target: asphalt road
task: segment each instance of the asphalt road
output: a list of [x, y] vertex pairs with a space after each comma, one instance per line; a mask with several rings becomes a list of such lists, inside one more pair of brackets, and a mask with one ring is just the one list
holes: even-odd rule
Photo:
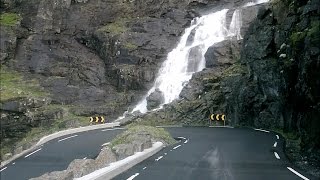
[[[162, 150], [158, 153], [125, 172], [114, 178], [116, 180], [182, 180], [301, 180], [302, 178], [290, 171], [288, 167], [297, 172], [296, 169], [288, 161], [283, 152], [283, 148], [284, 144], [283, 139], [276, 134], [265, 131], [259, 131], [251, 129], [225, 128], [166, 128], [174, 137], [184, 137], [180, 143], [173, 146], [167, 147]], [[299, 174], [304, 172], [298, 171]]]
[[2, 168], [0, 174], [1, 180], [28, 180], [26, 179], [37, 177], [47, 172], [63, 170], [67, 168], [70, 162], [75, 159], [90, 158], [95, 158], [99, 153], [101, 149], [101, 145], [112, 140], [115, 136], [123, 131], [123, 130], [115, 128], [114, 130], [101, 131], [105, 129], [103, 129], [88, 131], [69, 135], [52, 140], [44, 144], [40, 147], [34, 151], [27, 154], [17, 159], [6, 166]]
[[[189, 128], [165, 128], [171, 133], [173, 137], [181, 137], [181, 142], [172, 146], [165, 148], [158, 153], [116, 177], [115, 180], [142, 180], [162, 180], [166, 179], [179, 180], [212, 180], [290, 180], [301, 179], [300, 177], [288, 169], [288, 167], [297, 170], [287, 160], [283, 152], [283, 139], [276, 134], [270, 132], [258, 131], [252, 129], [226, 128], [209, 128], [204, 127], [200, 128], [191, 127]], [[74, 159], [89, 158], [95, 158], [101, 150], [101, 145], [112, 140], [118, 134], [124, 130], [107, 130], [102, 129], [73, 134], [50, 141], [45, 144], [34, 151], [19, 158], [9, 164], [0, 170], [1, 180], [23, 180], [39, 176], [47, 172], [62, 170], [66, 169], [69, 163]], [[304, 172], [298, 170], [302, 174], [305, 176]]]

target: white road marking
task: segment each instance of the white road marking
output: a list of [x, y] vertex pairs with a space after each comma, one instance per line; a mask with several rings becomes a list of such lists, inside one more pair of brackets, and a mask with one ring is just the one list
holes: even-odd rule
[[271, 132], [266, 130], [260, 129], [255, 129], [253, 130], [260, 131], [268, 133]]
[[277, 142], [275, 142], [273, 146], [274, 147], [278, 146], [277, 145]]
[[68, 137], [58, 140], [58, 142], [60, 142], [74, 137], [77, 137], [79, 135], [75, 135]]
[[184, 143], [184, 144], [188, 143], [189, 139], [187, 139]]
[[208, 126], [211, 128], [233, 128], [235, 127], [229, 126]]
[[15, 165], [17, 163], [13, 162], [12, 165]]
[[277, 152], [274, 152], [275, 157], [278, 159], [280, 159], [280, 157]]
[[39, 151], [43, 149], [41, 148], [40, 148], [35, 151], [25, 156], [25, 158], [26, 158]]
[[101, 145], [102, 146], [106, 146], [110, 144], [110, 142], [108, 142]]
[[155, 161], [158, 161], [163, 158], [163, 156], [159, 156], [156, 160], [155, 158]]
[[296, 171], [290, 167], [287, 167], [288, 171], [289, 170], [301, 178], [305, 180], [309, 180], [309, 179]]
[[279, 139], [279, 135], [276, 135], [277, 139]]
[[173, 148], [174, 150], [180, 147], [182, 145], [179, 145]]
[[148, 167], [144, 167], [143, 170], [144, 170]]
[[164, 155], [167, 155], [167, 153], [164, 153]]
[[0, 172], [4, 171], [4, 170], [8, 168], [6, 167], [5, 167], [1, 169]]
[[137, 173], [133, 175], [126, 180], [133, 180], [137, 175], [138, 177], [139, 173]]
[[84, 157], [83, 160], [87, 159], [87, 157]]
[[102, 130], [100, 131], [107, 131], [118, 130], [122, 130], [126, 128], [115, 128], [109, 129], [111, 128]]
[[174, 125], [170, 126], [155, 126], [158, 128], [169, 128], [182, 127], [182, 125]]
[[184, 137], [176, 137], [182, 139], [187, 139]]

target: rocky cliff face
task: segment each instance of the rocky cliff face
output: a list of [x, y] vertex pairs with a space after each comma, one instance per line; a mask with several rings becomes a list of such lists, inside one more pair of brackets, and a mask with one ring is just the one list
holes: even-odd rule
[[[1, 65], [21, 73], [26, 81], [33, 79], [38, 81], [43, 90], [47, 92], [46, 96], [35, 97], [19, 93], [11, 98], [1, 98], [1, 126], [4, 127], [1, 132], [1, 141], [5, 140], [7, 144], [14, 144], [11, 139], [20, 140], [33, 129], [44, 126], [50, 128], [55, 123], [60, 127], [72, 127], [80, 125], [75, 119], [80, 116], [105, 115], [107, 120], [115, 119], [125, 111], [129, 105], [134, 105], [151, 85], [161, 64], [170, 50], [176, 45], [181, 34], [193, 18], [200, 15], [199, 13], [224, 7], [232, 7], [242, 5], [246, 1], [230, 0], [211, 1], [195, 0], [143, 0], [49, 0], [5, 0], [0, 3], [1, 14], [0, 27], [0, 59]], [[42, 98], [50, 99], [50, 103], [35, 108], [27, 106], [25, 110], [2, 108], [3, 104], [23, 104], [25, 99], [33, 99]], [[60, 122], [62, 117], [71, 116], [66, 122]], [[21, 148], [10, 146], [11, 152]], [[157, 104], [159, 99], [152, 100]], [[18, 131], [15, 136], [11, 133]], [[1, 77], [3, 73], [1, 68]]]
[[[144, 119], [156, 119], [157, 123], [165, 119], [186, 124], [193, 124], [208, 125], [210, 113], [225, 113], [227, 117], [227, 124], [270, 129], [281, 133], [287, 138], [287, 152], [291, 160], [295, 161], [302, 168], [319, 177], [319, 169], [310, 170], [310, 165], [316, 167], [320, 161], [319, 119], [320, 115], [320, 76], [319, 72], [320, 62], [320, 52], [319, 47], [320, 41], [320, 26], [319, 22], [320, 8], [319, 0], [305, 1], [293, 1], [273, 1], [268, 7], [261, 7], [254, 21], [247, 30], [242, 43], [232, 40], [219, 43], [209, 49], [206, 55], [206, 59], [208, 68], [201, 72], [194, 75], [192, 79], [180, 94], [182, 99], [168, 105], [163, 110], [145, 116]], [[212, 122], [220, 124], [222, 122]]]
[[[33, 129], [45, 127], [54, 129], [53, 124], [64, 127], [73, 127], [80, 123], [72, 123], [79, 116], [105, 115], [107, 120], [115, 119], [125, 111], [130, 104], [138, 100], [151, 84], [161, 63], [165, 59], [166, 55], [175, 44], [184, 29], [197, 14], [191, 10], [187, 10], [188, 1], [171, 1], [167, 0], [155, 1], [97, 0], [7, 0], [0, 3], [1, 15], [0, 28], [1, 36], [0, 57], [1, 67], [5, 66], [22, 74], [25, 82], [35, 78], [46, 94], [38, 99], [50, 99], [48, 103], [35, 107], [25, 105], [25, 101], [39, 98], [23, 92], [19, 92], [5, 99], [3, 88], [7, 88], [8, 85], [2, 82], [6, 74], [1, 68], [1, 146], [6, 150], [0, 154], [19, 152], [26, 147], [11, 146], [24, 137]], [[66, 114], [73, 115], [61, 124], [61, 119], [65, 118]]]
[[241, 55], [240, 63], [246, 66], [247, 70], [246, 76], [238, 76], [239, 80], [227, 78], [226, 86], [231, 86], [232, 92], [226, 94], [227, 110], [232, 124], [241, 124], [272, 129], [281, 129], [285, 132], [293, 132], [299, 142], [299, 146], [298, 150], [304, 154], [301, 159], [308, 160], [311, 164], [316, 165], [320, 161], [319, 157], [320, 141], [319, 136], [320, 132], [318, 128], [320, 124], [319, 118], [320, 116], [320, 75], [318, 70], [320, 66], [320, 53], [319, 49], [320, 39], [320, 23], [319, 19], [320, 11], [320, 6], [319, 1], [314, 0], [312, 1], [296, 1], [274, 2], [272, 6], [261, 10], [256, 21], [252, 25], [244, 38], [243, 47]]

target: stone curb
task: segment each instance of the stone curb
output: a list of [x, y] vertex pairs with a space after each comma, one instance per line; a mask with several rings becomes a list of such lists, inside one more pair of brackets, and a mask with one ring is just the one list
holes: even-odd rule
[[93, 130], [99, 129], [117, 127], [121, 125], [118, 123], [104, 123], [106, 124], [101, 124], [89, 126], [82, 127], [71, 129], [69, 129], [57, 132], [44, 137], [39, 140], [37, 144], [34, 145], [30, 148], [25, 150], [20, 153], [15, 155], [9, 159], [5, 161], [1, 162], [1, 164], [0, 168], [4, 167], [5, 166], [14, 160], [20, 157], [29, 152], [31, 152], [40, 146], [49, 141], [57, 138], [63, 136], [76, 133]]
[[[141, 162], [148, 158], [152, 156], [161, 150], [165, 147], [163, 144], [151, 150], [145, 154], [144, 154], [126, 162], [118, 167], [114, 168], [109, 169], [111, 170], [106, 170], [106, 172], [104, 172], [96, 177], [92, 178], [92, 177], [89, 179], [93, 180], [107, 180], [111, 179], [124, 172]], [[83, 177], [75, 179], [77, 180], [88, 179], [86, 178]], [[130, 158], [130, 155], [129, 157], [126, 158]]]

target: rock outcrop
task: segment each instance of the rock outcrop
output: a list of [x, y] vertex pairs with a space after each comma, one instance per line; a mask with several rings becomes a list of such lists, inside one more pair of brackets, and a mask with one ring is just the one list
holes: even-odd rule
[[174, 102], [157, 112], [144, 116], [145, 119], [155, 119], [155, 122], [167, 121], [171, 122], [194, 125], [208, 125], [210, 113], [223, 113], [227, 115], [227, 124], [248, 126], [269, 129], [281, 132], [288, 138], [286, 151], [290, 159], [307, 171], [318, 177], [320, 172], [317, 165], [320, 161], [319, 149], [320, 145], [319, 136], [320, 99], [320, 88], [319, 62], [320, 52], [318, 46], [320, 42], [320, 26], [319, 17], [320, 13], [319, 4], [317, 0], [305, 1], [278, 1], [260, 9], [254, 22], [249, 26], [243, 40], [240, 55], [234, 45], [236, 41], [218, 43], [209, 49], [206, 55], [208, 68], [201, 72], [196, 73], [180, 94], [181, 100]]

